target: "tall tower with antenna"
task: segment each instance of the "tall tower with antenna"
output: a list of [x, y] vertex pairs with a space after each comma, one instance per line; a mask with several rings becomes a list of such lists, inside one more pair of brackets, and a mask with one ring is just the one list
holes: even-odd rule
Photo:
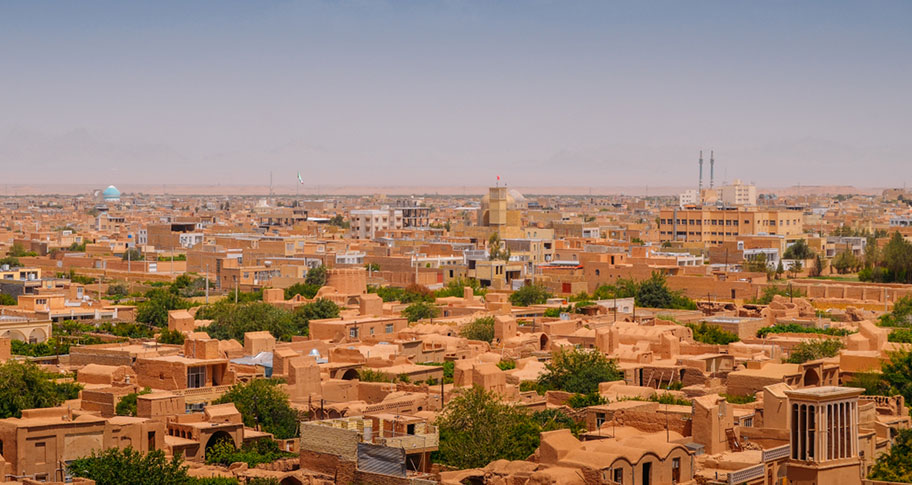
[[714, 151], [711, 150], [710, 169], [710, 188], [711, 190], [714, 186]]
[[699, 163], [699, 183], [698, 188], [700, 193], [702, 193], [703, 183], [703, 163], [702, 150], [700, 150]]

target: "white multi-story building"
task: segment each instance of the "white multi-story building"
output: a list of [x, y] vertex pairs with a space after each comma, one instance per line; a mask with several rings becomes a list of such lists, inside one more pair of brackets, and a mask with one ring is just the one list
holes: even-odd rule
[[350, 233], [352, 238], [357, 239], [374, 239], [378, 231], [382, 231], [403, 228], [403, 216], [401, 210], [393, 209], [380, 209], [378, 210], [354, 210], [350, 211]]
[[691, 189], [679, 194], [679, 202], [680, 206], [697, 205], [701, 203], [701, 197], [699, 191], [694, 189]]
[[744, 184], [739, 180], [736, 179], [733, 184], [722, 186], [720, 197], [724, 205], [729, 206], [755, 206], [757, 203], [757, 193], [756, 186], [751, 184]]

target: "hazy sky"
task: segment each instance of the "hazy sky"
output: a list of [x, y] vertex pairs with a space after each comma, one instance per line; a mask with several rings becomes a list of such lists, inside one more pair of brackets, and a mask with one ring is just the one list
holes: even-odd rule
[[268, 183], [270, 169], [278, 182], [291, 183], [300, 170], [307, 185], [453, 185], [489, 183], [498, 173], [511, 185], [696, 185], [698, 149], [716, 149], [717, 180], [740, 178], [767, 186], [802, 184], [900, 185], [912, 176], [912, 2], [679, 1], [659, 2], [493, 1], [219, 2], [44, 2], [31, 0], [0, 2], [0, 181], [8, 183]]

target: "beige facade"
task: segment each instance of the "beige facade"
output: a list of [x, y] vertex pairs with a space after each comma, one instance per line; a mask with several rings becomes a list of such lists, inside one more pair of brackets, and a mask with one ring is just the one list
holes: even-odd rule
[[662, 241], [702, 242], [709, 245], [719, 245], [728, 241], [736, 241], [742, 236], [764, 234], [789, 236], [803, 233], [803, 216], [800, 212], [792, 210], [755, 210], [743, 208], [703, 208], [662, 209], [659, 214], [659, 236]]

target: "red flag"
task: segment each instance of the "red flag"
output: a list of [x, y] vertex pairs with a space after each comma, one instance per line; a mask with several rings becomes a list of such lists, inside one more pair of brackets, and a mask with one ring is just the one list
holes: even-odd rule
[[498, 181], [500, 180], [500, 176], [498, 174], [496, 177]]

